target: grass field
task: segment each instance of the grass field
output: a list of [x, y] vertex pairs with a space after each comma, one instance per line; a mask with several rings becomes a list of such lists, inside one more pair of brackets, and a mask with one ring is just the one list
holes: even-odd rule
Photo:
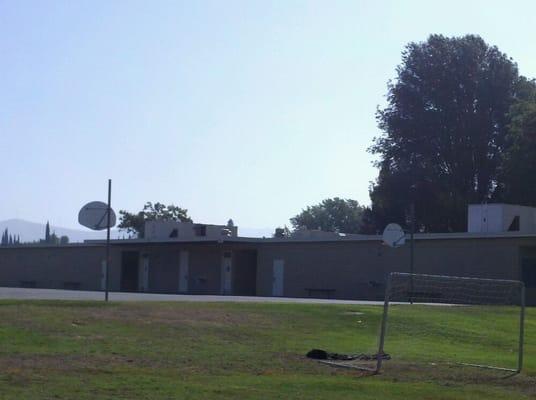
[[304, 358], [304, 354], [312, 348], [351, 353], [374, 350], [382, 307], [334, 305], [208, 303], [115, 303], [40, 301], [1, 301], [0, 309], [0, 399], [338, 399], [515, 399], [536, 398], [536, 309], [528, 309], [526, 325], [526, 358], [524, 374], [505, 379], [502, 373], [440, 363], [439, 360], [490, 361], [514, 366], [515, 360], [514, 348], [517, 329], [507, 308], [474, 322], [483, 310], [455, 307], [394, 306], [385, 350], [393, 356], [382, 375], [366, 376], [355, 371], [332, 368]]

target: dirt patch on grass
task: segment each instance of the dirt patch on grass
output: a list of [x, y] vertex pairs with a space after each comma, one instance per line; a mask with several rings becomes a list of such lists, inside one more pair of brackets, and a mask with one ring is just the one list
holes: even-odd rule
[[352, 368], [355, 367], [366, 367], [373, 370], [376, 363], [366, 363], [353, 361], [339, 362], [335, 366], [324, 363], [316, 362], [327, 370], [332, 369], [344, 374], [350, 374], [356, 377], [367, 377], [376, 376], [380, 379], [396, 382], [428, 382], [448, 387], [462, 387], [468, 385], [484, 385], [532, 396], [536, 395], [536, 377], [524, 375], [523, 373], [514, 375], [510, 372], [477, 368], [450, 364], [422, 363], [403, 363], [390, 361], [384, 361], [382, 371], [377, 375], [371, 372]]
[[162, 367], [153, 360], [138, 359], [112, 354], [105, 356], [63, 355], [20, 355], [0, 356], [0, 379], [6, 382], [11, 386], [24, 388], [30, 385], [42, 385], [45, 389], [51, 376], [75, 376], [79, 378], [101, 375], [113, 375], [116, 370], [130, 369], [134, 372], [138, 369], [157, 368]]
[[209, 328], [240, 327], [252, 327], [256, 329], [271, 326], [274, 320], [263, 314], [241, 309], [237, 310], [230, 310], [226, 308], [208, 305], [191, 307], [187, 304], [157, 304], [128, 304], [114, 305], [110, 307], [89, 307], [71, 308], [67, 306], [62, 310], [61, 318], [57, 317], [57, 308], [49, 308], [47, 304], [36, 307], [31, 305], [29, 310], [20, 305], [10, 310], [4, 310], [12, 326], [38, 332], [50, 334], [68, 329], [82, 328], [108, 322], [116, 322], [127, 325], [148, 325], [174, 327], [205, 327]]
[[[0, 356], [0, 382], [4, 382], [13, 387], [25, 388], [30, 385], [43, 385], [44, 390], [49, 390], [50, 379], [57, 379], [62, 376], [80, 382], [93, 379], [101, 379], [113, 380], [117, 374], [129, 375], [137, 374], [141, 371], [154, 374], [171, 371], [179, 371], [177, 363], [169, 360], [159, 360], [144, 358], [139, 358], [113, 353], [105, 356], [101, 355], [20, 355]], [[188, 368], [180, 368], [181, 374], [204, 374], [203, 369], [189, 371]]]
[[196, 325], [200, 324], [218, 326], [227, 326], [242, 325], [259, 326], [268, 325], [272, 322], [263, 315], [244, 310], [231, 311], [224, 308], [216, 307], [188, 307], [188, 305], [173, 306], [165, 305], [154, 306], [145, 304], [139, 305], [133, 305], [127, 304], [120, 307], [93, 309], [83, 310], [80, 314], [78, 320], [83, 323], [84, 319], [92, 319], [147, 324], [180, 325]]
[[60, 354], [48, 355], [35, 355], [26, 354], [22, 355], [16, 355], [0, 356], [0, 370], [5, 373], [16, 372], [22, 370], [72, 371], [83, 370], [105, 371], [115, 367], [129, 366], [130, 365], [140, 367], [158, 367], [154, 360], [140, 359], [114, 354], [108, 356], [96, 355], [64, 355]]
[[520, 392], [526, 395], [536, 395], [536, 377], [523, 374], [513, 374], [509, 372], [471, 367], [452, 364], [412, 363], [399, 363], [390, 361], [384, 363], [384, 367], [380, 376], [384, 379], [403, 382], [420, 382], [424, 381], [438, 383], [445, 386], [450, 387], [469, 385], [483, 385], [492, 386], [498, 388]]

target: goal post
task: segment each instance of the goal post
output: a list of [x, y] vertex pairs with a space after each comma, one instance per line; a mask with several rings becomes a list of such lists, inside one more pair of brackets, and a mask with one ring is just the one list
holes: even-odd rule
[[[458, 364], [520, 373], [523, 363], [524, 322], [525, 312], [525, 290], [523, 282], [514, 280], [504, 280], [435, 275], [417, 274], [394, 272], [389, 275], [387, 282], [381, 322], [376, 365], [371, 370], [376, 373], [380, 371], [384, 358], [391, 305], [409, 303], [415, 304], [405, 306], [413, 310], [420, 305], [442, 305], [453, 308], [440, 310], [449, 312], [456, 308], [466, 313], [471, 312], [464, 318], [474, 318], [476, 327], [476, 320], [487, 312], [485, 322], [489, 325], [483, 328], [483, 335], [494, 333], [485, 331], [496, 316], [492, 313], [499, 310], [508, 315], [512, 314], [511, 322], [516, 324], [516, 337], [510, 338], [512, 345], [517, 341], [517, 365], [511, 368], [502, 366], [463, 360], [447, 360]], [[512, 306], [519, 307], [519, 315], [516, 317], [511, 309]], [[460, 345], [464, 343], [464, 337], [459, 337]], [[479, 331], [474, 327], [469, 327], [471, 332]], [[392, 353], [393, 359], [397, 358], [396, 353]]]

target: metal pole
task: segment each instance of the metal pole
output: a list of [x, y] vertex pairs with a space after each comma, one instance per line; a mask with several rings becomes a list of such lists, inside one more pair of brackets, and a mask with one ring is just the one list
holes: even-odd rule
[[109, 296], [109, 281], [110, 259], [110, 234], [111, 212], [111, 179], [108, 179], [108, 196], [107, 219], [107, 228], [106, 251], [106, 260], [105, 283], [105, 300], [107, 303]]
[[415, 222], [415, 204], [414, 199], [411, 204], [410, 212], [411, 216], [410, 244], [410, 275], [411, 273], [410, 280], [410, 294], [409, 298], [410, 304], [413, 304], [413, 293], [414, 287], [413, 283], [414, 265], [414, 244]]
[[392, 276], [391, 273], [388, 277], [387, 282], [384, 303], [383, 310], [383, 314], [381, 324], [379, 343], [377, 355], [377, 360], [376, 369], [375, 373], [379, 373], [382, 365], [384, 350], [384, 346], [386, 331], [388, 310], [390, 297], [391, 283]]
[[517, 373], [520, 373], [522, 369], [523, 363], [524, 339], [524, 330], [525, 308], [525, 286], [523, 282], [521, 282], [521, 301], [520, 322], [520, 326], [518, 358], [518, 364]]

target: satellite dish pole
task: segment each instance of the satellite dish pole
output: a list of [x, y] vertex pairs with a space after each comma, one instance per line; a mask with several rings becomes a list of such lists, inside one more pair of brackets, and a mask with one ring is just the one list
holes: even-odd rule
[[106, 259], [105, 282], [105, 301], [108, 302], [109, 294], [109, 287], [110, 253], [110, 241], [111, 209], [111, 191], [112, 183], [111, 179], [108, 179], [108, 190], [107, 215], [107, 228], [106, 251]]

